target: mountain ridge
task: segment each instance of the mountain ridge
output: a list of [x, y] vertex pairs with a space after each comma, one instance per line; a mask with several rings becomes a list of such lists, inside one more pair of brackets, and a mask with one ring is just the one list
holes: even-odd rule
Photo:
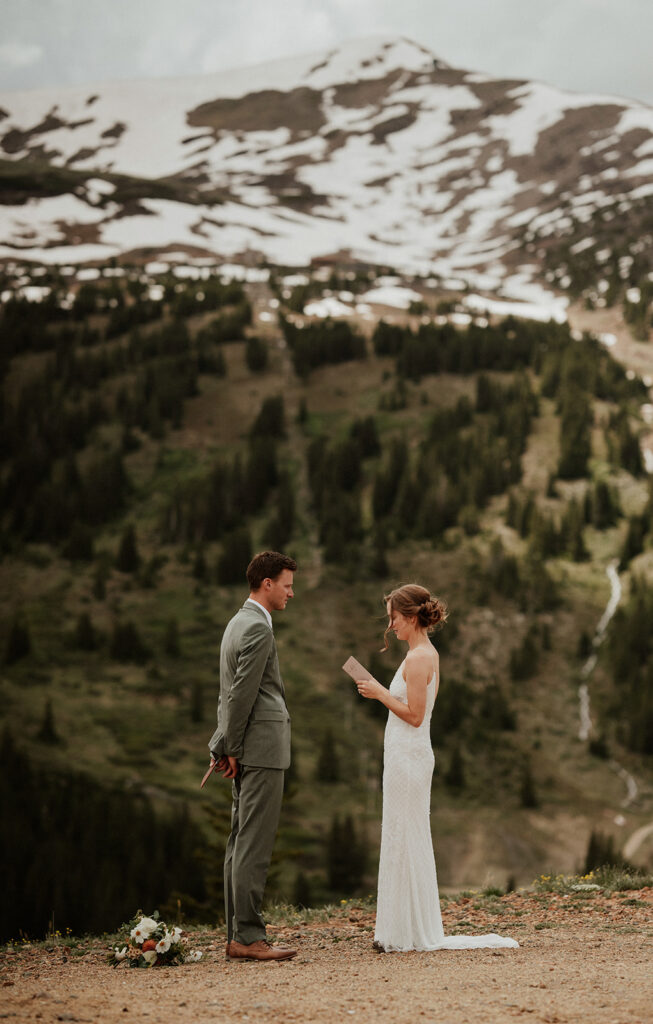
[[[227, 259], [305, 266], [315, 259], [345, 254], [353, 261], [394, 267], [405, 272], [459, 277], [471, 286], [523, 298], [540, 296], [546, 241], [565, 233], [574, 217], [584, 224], [605, 207], [646, 202], [652, 194], [653, 108], [614, 97], [585, 96], [522, 80], [501, 80], [449, 66], [415, 42], [375, 38], [353, 41], [335, 50], [209, 75], [1, 95], [0, 147], [5, 162], [25, 173], [28, 198], [30, 169], [39, 166], [87, 177], [63, 195], [0, 206], [0, 259], [21, 257], [48, 262], [94, 262], [174, 247]], [[144, 194], [136, 206], [121, 201], [111, 177], [118, 174], [140, 178]], [[155, 195], [160, 179], [174, 182], [176, 196], [168, 200]]]

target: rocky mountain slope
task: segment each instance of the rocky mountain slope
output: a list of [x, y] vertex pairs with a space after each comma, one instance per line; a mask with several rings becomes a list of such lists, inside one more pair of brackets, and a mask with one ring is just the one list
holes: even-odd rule
[[211, 75], [0, 95], [1, 182], [0, 258], [22, 257], [49, 262], [101, 260], [142, 251], [178, 249], [189, 255], [301, 265], [328, 255], [466, 281], [473, 287], [533, 299], [550, 242], [609, 209], [609, 218], [629, 212], [630, 243], [642, 247], [637, 213], [653, 193], [653, 108], [612, 97], [573, 94], [536, 82], [497, 79], [448, 66], [425, 48], [406, 40], [374, 37], [345, 44], [337, 50]]

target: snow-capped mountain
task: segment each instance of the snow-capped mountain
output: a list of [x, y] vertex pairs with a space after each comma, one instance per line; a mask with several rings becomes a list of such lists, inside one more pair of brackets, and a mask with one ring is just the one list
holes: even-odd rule
[[336, 50], [212, 75], [0, 95], [0, 140], [4, 195], [0, 209], [0, 257], [22, 257], [50, 262], [78, 262], [173, 248], [191, 255], [270, 260], [277, 264], [307, 265], [312, 259], [338, 253], [355, 260], [468, 280], [475, 286], [516, 294], [539, 275], [542, 239], [563, 233], [571, 223], [588, 222], [602, 206], [623, 210], [653, 194], [653, 108], [612, 97], [572, 94], [538, 82], [503, 80], [450, 67], [413, 42], [378, 37], [349, 43]]

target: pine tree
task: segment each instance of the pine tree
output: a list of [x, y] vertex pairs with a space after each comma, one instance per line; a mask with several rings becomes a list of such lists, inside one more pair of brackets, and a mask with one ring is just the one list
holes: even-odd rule
[[206, 582], [208, 578], [208, 568], [202, 547], [198, 547], [195, 556], [192, 569], [192, 574], [194, 578], [203, 582]]
[[94, 571], [93, 580], [93, 596], [100, 601], [104, 600], [106, 596], [106, 581], [108, 574], [108, 568], [102, 563], [98, 563]]
[[592, 830], [588, 842], [585, 860], [584, 870], [586, 874], [603, 867], [621, 867], [625, 865], [622, 855], [616, 851], [614, 837], [606, 835], [598, 831]]
[[293, 892], [293, 906], [306, 909], [310, 907], [312, 902], [311, 887], [308, 879], [303, 871], [299, 871], [296, 875]]
[[532, 625], [525, 635], [520, 646], [512, 649], [509, 664], [511, 678], [516, 681], [521, 681], [529, 678], [536, 672], [539, 653], [537, 645], [537, 629]]
[[181, 656], [179, 629], [177, 619], [173, 617], [169, 619], [166, 628], [164, 647], [165, 653], [170, 657], [177, 658]]
[[285, 438], [285, 413], [283, 395], [266, 397], [263, 403], [251, 430], [252, 436], [268, 438]]
[[247, 339], [246, 346], [245, 357], [248, 368], [253, 372], [262, 372], [268, 367], [268, 347], [266, 342], [262, 339], [256, 336], [251, 336]]
[[92, 621], [88, 612], [82, 612], [78, 618], [75, 633], [75, 645], [79, 650], [90, 651], [95, 650], [97, 646], [98, 640]]
[[308, 419], [308, 411], [306, 399], [305, 397], [301, 397], [299, 404], [296, 418], [296, 422], [301, 426], [305, 425]]
[[388, 544], [386, 531], [382, 526], [377, 525], [374, 531], [371, 563], [370, 564], [370, 571], [375, 578], [384, 579], [388, 577], [390, 570], [386, 555], [387, 545]]
[[447, 786], [455, 790], [462, 790], [466, 785], [465, 769], [464, 762], [459, 746], [456, 744], [452, 752], [449, 768], [443, 779]]
[[320, 750], [316, 766], [316, 772], [315, 776], [317, 781], [327, 783], [337, 783], [340, 779], [340, 772], [338, 755], [331, 729], [328, 728], [323, 732]]
[[620, 560], [619, 571], [622, 572], [628, 567], [629, 562], [643, 551], [646, 532], [646, 521], [644, 516], [636, 515], [629, 517], [627, 533], [623, 543]]
[[523, 808], [536, 808], [540, 805], [531, 768], [530, 761], [527, 760], [522, 769], [520, 788], [520, 801]]
[[243, 582], [246, 568], [252, 557], [252, 543], [249, 531], [245, 526], [235, 529], [230, 535], [225, 536], [221, 553], [218, 558], [216, 569], [217, 582], [222, 585], [229, 585]]
[[55, 745], [60, 743], [61, 739], [56, 729], [54, 721], [54, 717], [51, 700], [48, 699], [45, 706], [43, 718], [39, 729], [36, 735], [37, 740], [41, 743], [49, 745]]
[[114, 625], [110, 646], [110, 658], [122, 662], [128, 662], [143, 663], [149, 659], [150, 652], [143, 642], [136, 626], [132, 621], [123, 622], [117, 620]]
[[366, 859], [366, 850], [363, 838], [358, 836], [351, 815], [347, 815], [342, 822], [337, 814], [333, 818], [327, 842], [327, 866], [329, 887], [335, 894], [352, 895], [359, 889], [364, 875]]
[[32, 651], [32, 643], [28, 624], [21, 613], [15, 613], [12, 621], [7, 639], [5, 650], [5, 664], [10, 665], [21, 659], [30, 655]]
[[194, 680], [192, 684], [191, 693], [191, 721], [194, 723], [201, 723], [204, 719], [204, 708], [203, 689], [199, 680]]
[[68, 539], [63, 548], [63, 552], [64, 557], [72, 561], [92, 561], [94, 554], [93, 532], [89, 527], [76, 520], [73, 525]]
[[577, 648], [577, 657], [581, 660], [586, 660], [590, 655], [592, 651], [592, 641], [590, 636], [586, 630], [582, 630], [579, 636]]
[[121, 572], [128, 573], [136, 572], [140, 566], [141, 560], [139, 555], [135, 528], [133, 524], [129, 524], [125, 529], [123, 533], [116, 561], [116, 566]]

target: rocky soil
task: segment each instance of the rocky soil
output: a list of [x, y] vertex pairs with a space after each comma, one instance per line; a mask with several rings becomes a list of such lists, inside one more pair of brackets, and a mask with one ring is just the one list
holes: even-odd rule
[[380, 955], [372, 950], [374, 909], [352, 901], [327, 914], [281, 915], [269, 931], [272, 939], [299, 947], [296, 960], [278, 964], [226, 963], [223, 931], [203, 929], [191, 932], [191, 946], [203, 950], [202, 961], [180, 967], [133, 970], [124, 965], [114, 969], [105, 961], [110, 939], [64, 940], [12, 947], [0, 954], [0, 1018], [22, 1021], [59, 1022], [194, 1024], [201, 1022], [320, 1022], [347, 1021], [456, 1024], [499, 1024], [520, 1019], [551, 1024], [644, 1024], [653, 1020], [653, 976], [650, 968], [653, 931], [653, 888], [622, 892], [586, 891], [562, 894], [523, 891], [495, 898], [473, 894], [442, 901], [445, 932], [474, 933], [494, 931], [517, 938], [521, 948]]

